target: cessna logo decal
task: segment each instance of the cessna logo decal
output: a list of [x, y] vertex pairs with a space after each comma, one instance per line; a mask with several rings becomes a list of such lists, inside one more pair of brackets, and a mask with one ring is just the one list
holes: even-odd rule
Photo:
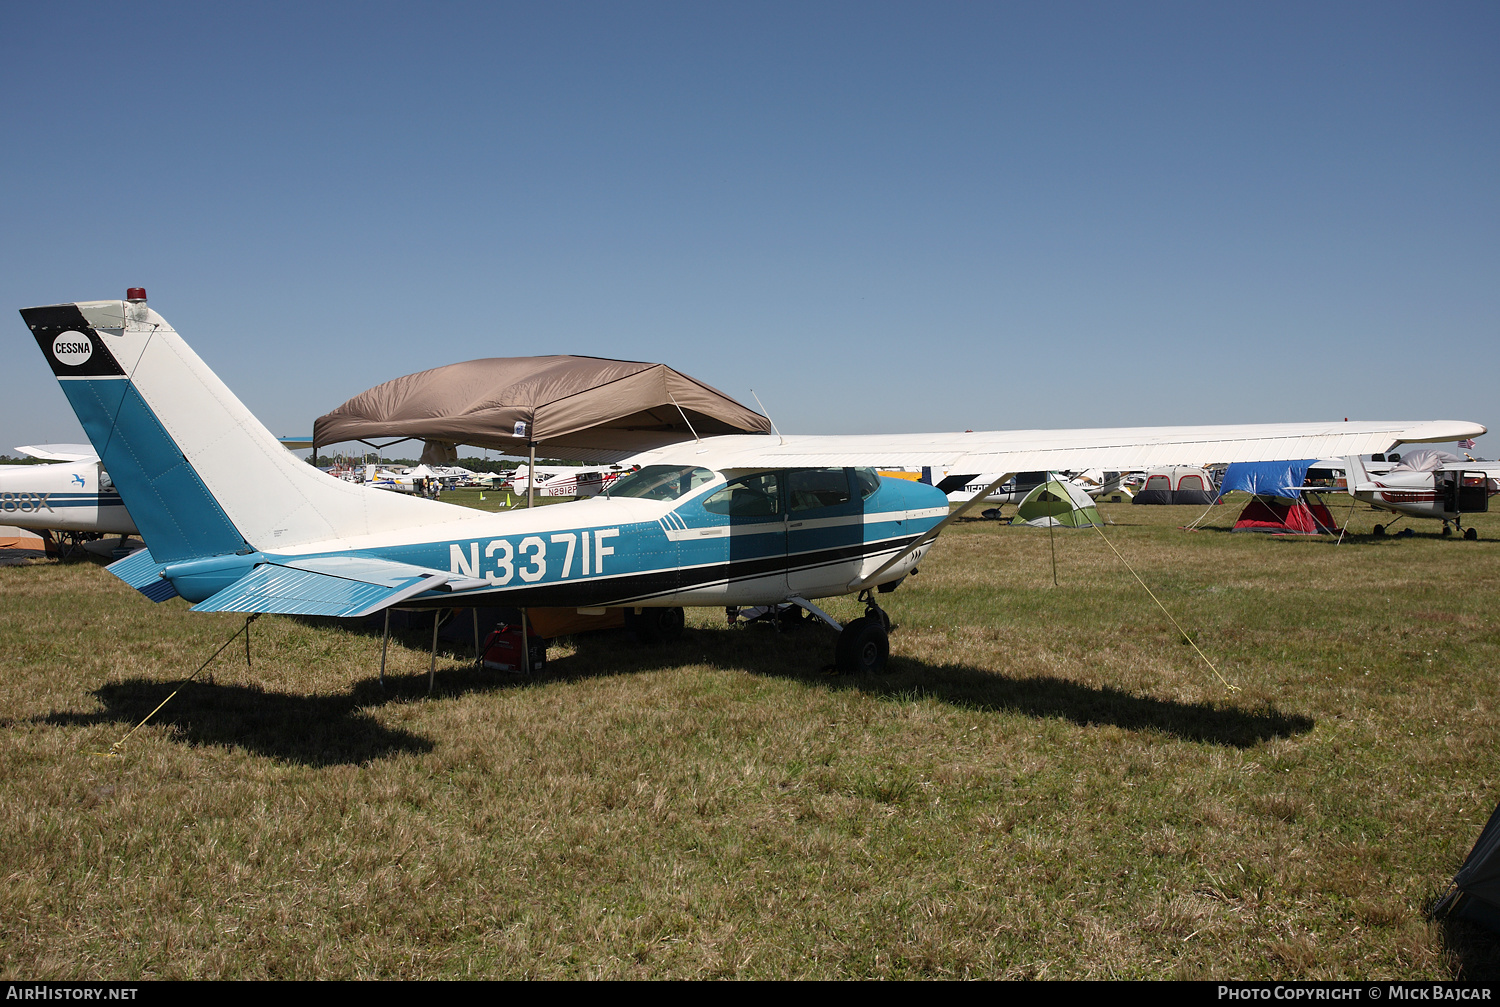
[[52, 354], [59, 363], [71, 367], [81, 366], [91, 358], [93, 351], [92, 342], [88, 336], [77, 331], [69, 330], [57, 335], [52, 344]]

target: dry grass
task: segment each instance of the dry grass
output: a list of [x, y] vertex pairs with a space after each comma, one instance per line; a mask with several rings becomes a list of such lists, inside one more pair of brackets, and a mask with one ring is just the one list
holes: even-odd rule
[[93, 565], [0, 568], [0, 731], [1, 969], [7, 977], [1094, 977], [1471, 978], [1492, 975], [1496, 947], [1485, 935], [1429, 925], [1423, 912], [1452, 876], [1500, 794], [1492, 778], [1500, 711], [1494, 607], [1500, 568], [1500, 519], [1479, 518], [1480, 543], [1440, 540], [1427, 525], [1415, 539], [1323, 542], [1176, 530], [1195, 510], [1104, 505], [1112, 538], [1240, 691], [1226, 693], [1092, 532], [1057, 533], [1059, 587], [1053, 587], [1047, 533], [972, 521], [945, 535], [919, 575], [886, 600], [897, 623], [891, 673], [876, 681], [828, 676], [833, 636], [815, 625], [785, 633], [724, 629], [721, 612], [694, 611], [684, 640], [654, 651], [609, 634], [556, 646], [548, 675], [532, 683], [468, 670], [464, 652], [440, 655], [437, 695], [427, 698], [425, 634], [393, 645], [390, 689], [375, 683], [379, 635], [331, 624], [267, 617], [254, 624], [254, 667], [233, 647], [215, 664], [215, 683], [189, 686], [114, 759], [100, 755], [240, 624], [233, 616], [193, 616], [180, 600], [153, 607]]

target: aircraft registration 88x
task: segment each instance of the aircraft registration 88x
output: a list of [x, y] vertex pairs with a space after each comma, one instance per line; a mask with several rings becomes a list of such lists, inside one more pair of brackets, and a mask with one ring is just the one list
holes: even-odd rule
[[649, 630], [680, 629], [682, 605], [768, 605], [793, 602], [838, 627], [813, 599], [858, 592], [867, 612], [841, 629], [838, 664], [846, 670], [876, 670], [886, 662], [888, 620], [875, 602], [875, 591], [892, 589], [915, 567], [951, 515], [945, 495], [931, 486], [877, 475], [880, 465], [934, 464], [1002, 475], [1040, 469], [1142, 468], [1164, 461], [1258, 461], [1386, 451], [1396, 444], [1477, 437], [1485, 428], [1465, 422], [1380, 422], [823, 437], [732, 435], [665, 445], [634, 457], [640, 470], [619, 480], [605, 496], [548, 507], [491, 514], [369, 489], [327, 476], [289, 454], [146, 301], [143, 289], [133, 287], [126, 298], [22, 309], [22, 314], [140, 530], [148, 549], [110, 566], [112, 572], [155, 602], [180, 594], [199, 611], [360, 616], [392, 607], [487, 605], [625, 607]]
[[92, 535], [133, 535], [137, 530], [108, 474], [99, 462], [92, 447], [84, 445], [19, 446], [18, 452], [54, 463], [44, 465], [6, 466], [0, 470], [0, 523], [75, 538]]

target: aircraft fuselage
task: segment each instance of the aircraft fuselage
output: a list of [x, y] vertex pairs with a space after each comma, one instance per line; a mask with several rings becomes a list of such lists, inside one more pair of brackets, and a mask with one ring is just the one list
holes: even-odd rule
[[136, 527], [120, 497], [97, 461], [7, 466], [0, 468], [0, 523], [35, 530], [111, 534], [136, 534]]

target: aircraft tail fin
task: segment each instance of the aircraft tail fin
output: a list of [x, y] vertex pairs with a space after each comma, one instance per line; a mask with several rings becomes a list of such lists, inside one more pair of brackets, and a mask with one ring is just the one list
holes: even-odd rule
[[143, 289], [133, 288], [126, 300], [82, 302], [23, 309], [21, 314], [48, 361], [156, 561], [165, 564], [203, 557], [277, 549], [468, 517], [465, 509], [374, 491], [327, 476], [288, 452], [146, 301]]
[[1371, 482], [1371, 478], [1360, 455], [1345, 457], [1346, 490], [1351, 496], [1355, 495], [1360, 487]]

